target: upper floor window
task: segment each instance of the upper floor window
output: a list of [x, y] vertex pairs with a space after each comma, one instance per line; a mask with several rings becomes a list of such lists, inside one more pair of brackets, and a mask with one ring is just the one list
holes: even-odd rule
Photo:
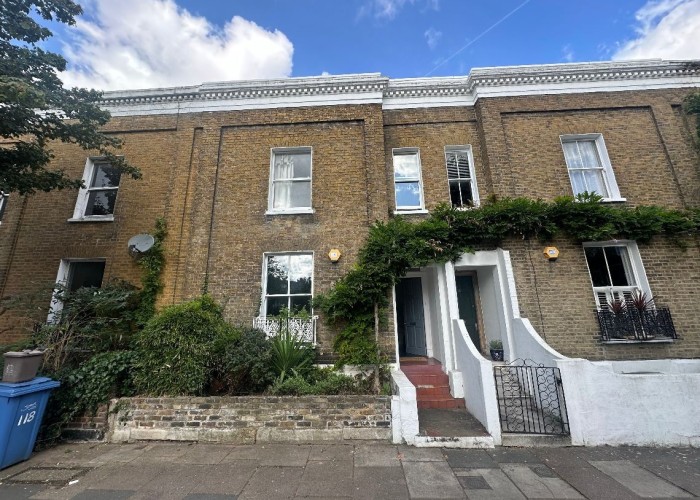
[[648, 285], [637, 246], [634, 242], [613, 242], [608, 243], [584, 243], [584, 251], [598, 308], [604, 309], [614, 302], [626, 303], [631, 300], [635, 292], [643, 292], [650, 297]]
[[291, 253], [289, 254], [269, 254], [265, 256], [264, 293], [264, 300], [262, 306], [262, 316], [278, 316], [284, 309], [293, 314], [303, 309], [311, 314], [311, 309], [313, 274], [313, 253]]
[[473, 168], [473, 162], [470, 146], [445, 146], [445, 156], [451, 203], [454, 208], [465, 208], [478, 205], [478, 192], [476, 186], [476, 181]]
[[312, 183], [312, 149], [308, 147], [301, 147], [297, 148], [276, 148], [271, 151], [271, 168], [268, 207], [268, 213], [309, 213], [313, 212], [311, 203]]
[[610, 160], [601, 134], [585, 134], [581, 135], [565, 135], [560, 137], [574, 195], [586, 192], [599, 194], [605, 201], [622, 201]]
[[7, 202], [9, 195], [0, 190], [0, 223], [2, 222]]
[[415, 148], [402, 148], [393, 150], [393, 159], [396, 211], [416, 211], [423, 210], [424, 206], [421, 173], [421, 166], [419, 150]]
[[101, 158], [88, 158], [83, 177], [83, 181], [86, 187], [80, 189], [74, 213], [73, 220], [95, 219], [100, 220], [112, 220], [115, 208], [121, 175], [120, 170]]

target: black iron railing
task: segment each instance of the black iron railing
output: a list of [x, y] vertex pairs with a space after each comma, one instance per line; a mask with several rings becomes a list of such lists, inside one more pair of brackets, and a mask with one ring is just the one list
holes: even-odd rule
[[508, 365], [494, 367], [494, 373], [502, 432], [537, 434], [569, 435], [569, 423], [559, 368], [545, 367], [528, 360], [517, 360]]
[[596, 311], [601, 333], [601, 340], [605, 341], [626, 340], [633, 340], [642, 341], [672, 339], [678, 339], [669, 308], [660, 307], [641, 310], [631, 307], [626, 307], [622, 311], [602, 310]]

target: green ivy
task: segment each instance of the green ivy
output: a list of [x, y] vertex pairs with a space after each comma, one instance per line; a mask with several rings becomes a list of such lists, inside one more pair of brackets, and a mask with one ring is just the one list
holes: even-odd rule
[[490, 199], [480, 207], [469, 210], [458, 210], [446, 205], [438, 206], [427, 219], [413, 223], [399, 216], [385, 222], [376, 222], [371, 228], [367, 239], [359, 254], [357, 264], [326, 293], [317, 297], [313, 303], [325, 313], [327, 320], [345, 324], [335, 343], [335, 351], [343, 361], [355, 364], [375, 362], [376, 355], [372, 354], [372, 320], [376, 305], [385, 308], [390, 288], [412, 268], [455, 260], [464, 253], [473, 252], [475, 248], [494, 248], [508, 238], [534, 239], [549, 241], [557, 237], [566, 237], [577, 242], [628, 239], [646, 243], [655, 237], [666, 237], [682, 247], [700, 231], [700, 210], [681, 211], [654, 206], [630, 207], [601, 203], [598, 195], [584, 194], [577, 197], [560, 197], [551, 202], [521, 198]]
[[700, 144], [700, 93], [695, 93], [690, 95], [685, 99], [684, 104], [684, 109], [687, 114], [691, 115], [695, 115], [696, 123], [696, 127], [697, 137]]
[[155, 241], [153, 246], [138, 262], [143, 271], [141, 280], [142, 288], [140, 294], [140, 305], [136, 316], [138, 321], [141, 326], [145, 325], [151, 317], [155, 314], [156, 308], [156, 300], [163, 288], [162, 274], [165, 264], [165, 254], [163, 245], [167, 232], [167, 227], [164, 218], [157, 218], [155, 224], [155, 228], [153, 236]]

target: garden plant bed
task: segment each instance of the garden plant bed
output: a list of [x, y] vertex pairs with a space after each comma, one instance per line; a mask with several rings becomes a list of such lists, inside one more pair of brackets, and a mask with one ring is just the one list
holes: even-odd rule
[[252, 444], [258, 442], [346, 440], [389, 440], [391, 436], [391, 396], [342, 395], [338, 396], [263, 396], [124, 398], [113, 400], [110, 406], [109, 427], [106, 437], [107, 441], [117, 443], [142, 440], [156, 440], [222, 442], [240, 444]]

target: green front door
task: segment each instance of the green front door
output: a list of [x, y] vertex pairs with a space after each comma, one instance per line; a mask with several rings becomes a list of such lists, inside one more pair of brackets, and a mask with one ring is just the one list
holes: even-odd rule
[[470, 337], [477, 348], [481, 353], [482, 349], [477, 316], [477, 308], [475, 290], [474, 276], [470, 275], [456, 275], [456, 286], [459, 312], [459, 316], [464, 322]]

